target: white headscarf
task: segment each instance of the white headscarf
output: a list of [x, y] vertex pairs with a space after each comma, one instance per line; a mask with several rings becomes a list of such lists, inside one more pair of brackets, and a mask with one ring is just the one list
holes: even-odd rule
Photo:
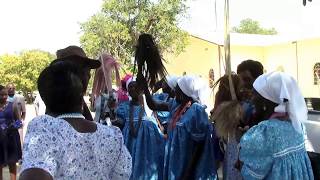
[[[298, 85], [294, 78], [289, 75], [285, 73], [279, 72], [272, 72], [270, 73], [264, 74], [258, 77], [255, 81], [253, 85], [254, 89], [262, 96], [267, 99], [275, 103], [279, 104], [274, 110], [274, 112], [278, 112], [282, 113], [287, 112], [294, 128], [298, 132], [302, 134], [303, 132], [303, 127], [302, 122], [306, 121], [308, 117], [307, 114], [308, 112], [306, 104]], [[283, 101], [287, 98], [287, 102]]]
[[179, 77], [174, 75], [170, 75], [166, 76], [167, 83], [169, 87], [173, 90], [175, 90], [175, 88], [177, 84]]
[[179, 79], [177, 84], [184, 94], [190, 97], [195, 101], [199, 102], [200, 104], [205, 105], [207, 100], [209, 99], [209, 90], [208, 86], [199, 76], [191, 75], [187, 75], [183, 76]]

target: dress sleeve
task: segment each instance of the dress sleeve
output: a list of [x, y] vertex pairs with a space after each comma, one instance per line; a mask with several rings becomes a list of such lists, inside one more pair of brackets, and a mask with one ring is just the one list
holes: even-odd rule
[[58, 167], [58, 160], [60, 155], [61, 147], [62, 146], [58, 146], [61, 142], [58, 142], [57, 137], [53, 136], [42, 124], [47, 121], [38, 121], [41, 119], [34, 119], [29, 123], [28, 128], [25, 139], [23, 149], [23, 159], [22, 163], [21, 172], [27, 169], [34, 168], [39, 168], [44, 170], [49, 173], [54, 178]]
[[127, 115], [126, 114], [128, 110], [127, 105], [127, 104], [125, 101], [124, 103], [120, 103], [117, 108], [116, 112], [117, 118], [123, 121], [124, 123], [126, 120]]
[[198, 104], [193, 104], [190, 108], [186, 114], [186, 116], [192, 117], [186, 122], [186, 127], [188, 132], [190, 133], [193, 140], [197, 141], [201, 141], [205, 139], [205, 137], [208, 132], [209, 128], [209, 124], [208, 115], [205, 110], [205, 108]]
[[268, 127], [263, 124], [259, 124], [259, 125], [252, 127], [248, 132], [243, 135], [240, 142], [240, 160], [243, 164], [241, 171], [242, 176], [246, 179], [264, 179], [272, 168], [273, 160], [272, 156], [273, 142], [275, 137], [271, 135], [270, 128], [273, 127]]
[[122, 136], [121, 135], [121, 140], [119, 157], [113, 170], [111, 176], [110, 174], [110, 179], [117, 180], [129, 179], [131, 175], [132, 167], [132, 160], [131, 156], [129, 152], [124, 144]]

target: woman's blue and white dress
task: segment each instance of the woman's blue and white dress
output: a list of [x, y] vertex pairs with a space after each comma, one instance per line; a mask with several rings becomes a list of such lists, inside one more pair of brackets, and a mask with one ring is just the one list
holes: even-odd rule
[[240, 159], [243, 163], [241, 173], [244, 179], [259, 179], [282, 180], [314, 180], [311, 164], [305, 148], [304, 140], [304, 136], [296, 131], [289, 121], [282, 121], [275, 119], [271, 119], [262, 122], [248, 130], [241, 139], [240, 144]]
[[130, 132], [130, 122], [129, 118], [130, 108], [130, 101], [119, 104], [117, 111], [117, 117], [124, 121], [124, 127], [122, 131], [124, 139], [124, 142], [132, 157], [132, 174], [130, 179], [135, 180], [161, 180], [163, 175], [164, 153], [164, 147], [165, 143], [160, 131], [157, 126], [156, 120], [152, 117], [146, 117], [145, 111], [143, 116], [140, 128], [138, 129], [138, 125], [139, 113], [142, 107], [140, 106], [134, 106], [133, 116], [134, 118], [134, 128], [139, 130], [136, 132], [137, 136], [136, 137], [132, 136]]
[[[161, 124], [165, 124], [166, 123], [170, 120], [171, 116], [170, 112], [166, 111], [159, 111], [155, 112], [156, 114], [156, 118], [158, 118]], [[172, 100], [167, 93], [158, 93], [153, 95], [153, 99], [157, 102], [170, 102]]]
[[[181, 179], [186, 169], [192, 158], [194, 152], [199, 142], [204, 143], [204, 147], [201, 155], [197, 163], [197, 167], [193, 171], [194, 179], [209, 180], [213, 179], [217, 179], [217, 174], [215, 164], [214, 150], [212, 144], [212, 140], [211, 136], [213, 131], [211, 124], [209, 123], [208, 116], [203, 106], [197, 103], [193, 103], [185, 113], [181, 116], [180, 120], [178, 120], [174, 129], [168, 128], [168, 137], [166, 147], [165, 162], [164, 179], [171, 180]], [[177, 111], [179, 104], [175, 101], [171, 101], [169, 109], [172, 115]]]

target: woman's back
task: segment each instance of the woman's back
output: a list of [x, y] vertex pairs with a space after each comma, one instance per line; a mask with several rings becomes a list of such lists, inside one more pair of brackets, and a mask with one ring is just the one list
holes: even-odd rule
[[[127, 147], [132, 157], [132, 175], [130, 179], [134, 180], [136, 179], [143, 180], [158, 179], [162, 179], [163, 168], [164, 152], [164, 139], [162, 134], [157, 126], [156, 121], [153, 117], [148, 117], [144, 111], [143, 106], [133, 106], [132, 117], [132, 123], [130, 117], [130, 102], [124, 102], [119, 105], [117, 111], [118, 118], [121, 118], [124, 122], [124, 127], [122, 131], [126, 147]], [[140, 121], [140, 110], [143, 114]]]
[[293, 180], [306, 179], [313, 179], [312, 168], [305, 147], [303, 135], [296, 132], [290, 121], [271, 120], [263, 121], [258, 125], [251, 128], [242, 138], [240, 144], [241, 148], [240, 153], [240, 160], [245, 164], [242, 168], [242, 174], [245, 179], [255, 178], [266, 179], [281, 179], [285, 180], [288, 179]]
[[97, 130], [92, 133], [78, 133], [67, 121], [49, 116], [45, 115], [34, 118], [29, 124], [24, 146], [22, 170], [30, 168], [40, 168], [50, 173], [54, 179], [128, 179], [131, 171], [131, 157], [123, 143], [123, 138], [121, 132], [118, 128], [110, 127], [97, 124]]

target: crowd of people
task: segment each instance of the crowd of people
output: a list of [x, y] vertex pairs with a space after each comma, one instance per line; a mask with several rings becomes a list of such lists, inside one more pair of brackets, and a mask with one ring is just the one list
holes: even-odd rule
[[[214, 100], [214, 107], [211, 111], [206, 109], [210, 93], [207, 83], [199, 76], [193, 75], [174, 76], [163, 73], [156, 75], [156, 69], [138, 66], [138, 71], [128, 72], [120, 79], [119, 63], [109, 53], [103, 53], [98, 60], [88, 58], [83, 50], [75, 45], [56, 51], [57, 59], [42, 71], [37, 82], [39, 96], [36, 103], [45, 103], [45, 110], [29, 123], [21, 152], [21, 140], [18, 132], [25, 117], [25, 106], [20, 97], [14, 94], [14, 85], [0, 86], [0, 168], [9, 165], [11, 179], [16, 179], [16, 163], [22, 160], [19, 180], [79, 179], [184, 180], [190, 179], [205, 180], [215, 180], [222, 176], [227, 180], [255, 179], [312, 180], [318, 178], [308, 155], [307, 139], [303, 121], [307, 121], [307, 108], [296, 81], [290, 75], [280, 72], [265, 73], [261, 63], [253, 60], [246, 60], [239, 64], [236, 73], [222, 76], [213, 86], [217, 90]], [[151, 43], [145, 48], [136, 52], [136, 57], [151, 58], [146, 61], [156, 68], [164, 68], [157, 60], [161, 57], [155, 44]], [[96, 69], [93, 84], [90, 108], [84, 100], [92, 69]], [[222, 166], [223, 174], [218, 176], [218, 170]], [[236, 99], [232, 98], [232, 90], [233, 86]], [[96, 111], [93, 118], [89, 109]]]

